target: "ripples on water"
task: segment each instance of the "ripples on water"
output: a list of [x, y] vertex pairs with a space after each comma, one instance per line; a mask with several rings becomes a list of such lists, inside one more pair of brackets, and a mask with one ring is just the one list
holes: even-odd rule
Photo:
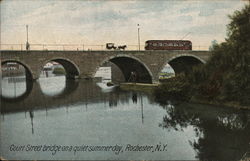
[[[40, 78], [38, 82], [33, 83], [32, 89], [25, 96], [26, 88], [26, 82], [16, 82], [16, 88], [14, 88], [13, 83], [5, 77], [2, 84], [2, 96], [10, 98], [1, 100], [1, 154], [4, 158], [11, 159], [61, 159], [65, 160], [76, 159], [117, 159], [130, 160], [135, 159], [140, 160], [144, 159], [151, 160], [218, 160], [222, 161], [239, 160], [245, 155], [249, 155], [250, 131], [250, 115], [249, 111], [239, 111], [231, 109], [200, 105], [189, 104], [165, 105], [161, 105], [154, 101], [152, 95], [129, 91], [122, 91], [118, 89], [107, 91], [102, 89], [92, 81], [66, 81], [64, 77], [55, 77], [51, 78]], [[125, 151], [117, 155], [112, 152], [79, 152], [75, 154], [72, 152], [59, 152], [53, 155], [49, 152], [10, 152], [9, 148], [11, 144], [20, 145], [25, 145], [29, 144], [34, 145], [83, 145], [121, 145], [125, 150], [126, 144], [137, 145], [148, 145], [167, 144], [167, 151], [151, 152], [133, 152]], [[25, 95], [21, 100], [17, 98], [21, 95]], [[13, 89], [17, 89], [14, 97], [13, 93]]]

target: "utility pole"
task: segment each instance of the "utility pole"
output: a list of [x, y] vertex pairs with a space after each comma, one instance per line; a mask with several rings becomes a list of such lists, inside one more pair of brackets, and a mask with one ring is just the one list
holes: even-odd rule
[[29, 50], [30, 49], [30, 45], [28, 41], [28, 25], [26, 25], [26, 30], [27, 36], [26, 49], [27, 50]]
[[27, 43], [28, 41], [28, 25], [26, 25], [26, 29], [27, 37]]
[[140, 52], [140, 29], [139, 24], [137, 24], [138, 28], [138, 48]]

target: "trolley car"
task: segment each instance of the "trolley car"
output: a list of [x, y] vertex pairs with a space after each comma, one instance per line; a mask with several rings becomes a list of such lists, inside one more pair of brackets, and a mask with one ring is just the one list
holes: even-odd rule
[[145, 42], [145, 50], [192, 50], [192, 42], [188, 40], [149, 40]]

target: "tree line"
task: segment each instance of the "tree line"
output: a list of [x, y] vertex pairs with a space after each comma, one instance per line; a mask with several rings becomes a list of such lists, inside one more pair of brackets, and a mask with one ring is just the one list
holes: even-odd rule
[[183, 99], [188, 99], [204, 101], [204, 102], [229, 103], [241, 106], [241, 105], [245, 106], [250, 104], [250, 4], [246, 4], [240, 11], [236, 11], [231, 15], [229, 17], [231, 21], [227, 26], [227, 36], [224, 42], [219, 44], [213, 43], [211, 48], [212, 56], [205, 65], [200, 65], [193, 68], [192, 72], [184, 76], [180, 75], [166, 83], [162, 84], [159, 89], [157, 89], [155, 93], [157, 98], [161, 100], [165, 97], [181, 94]]

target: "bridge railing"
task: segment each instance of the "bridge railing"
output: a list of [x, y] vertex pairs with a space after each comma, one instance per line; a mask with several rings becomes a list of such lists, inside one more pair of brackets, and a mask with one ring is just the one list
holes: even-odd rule
[[[107, 49], [106, 49], [106, 45], [98, 45], [80, 44], [30, 44], [30, 46], [29, 50], [51, 50], [70, 51], [80, 51], [97, 50], [109, 50]], [[26, 50], [26, 44], [0, 44], [0, 50], [19, 50], [23, 51]], [[139, 46], [134, 44], [129, 44], [125, 50], [139, 50]], [[193, 50], [207, 50], [210, 48], [207, 46], [201, 46], [197, 45], [199, 46], [192, 46]], [[145, 50], [144, 47], [145, 47], [144, 45], [140, 45], [140, 50]]]

